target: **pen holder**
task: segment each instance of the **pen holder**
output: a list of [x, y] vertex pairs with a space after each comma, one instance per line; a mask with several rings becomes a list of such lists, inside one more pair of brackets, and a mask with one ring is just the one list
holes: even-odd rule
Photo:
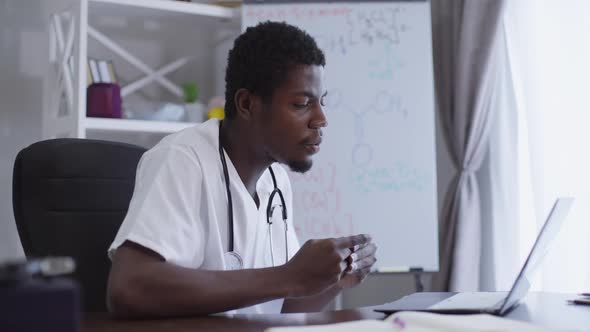
[[122, 104], [119, 84], [107, 83], [93, 83], [87, 89], [87, 116], [92, 117], [115, 118], [122, 118]]

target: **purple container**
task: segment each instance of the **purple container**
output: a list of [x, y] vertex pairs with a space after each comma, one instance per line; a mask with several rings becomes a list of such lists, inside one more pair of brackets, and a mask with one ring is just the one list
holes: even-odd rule
[[93, 83], [87, 89], [87, 116], [90, 117], [117, 118], [122, 118], [122, 103], [121, 99], [120, 88], [118, 84], [110, 83]]

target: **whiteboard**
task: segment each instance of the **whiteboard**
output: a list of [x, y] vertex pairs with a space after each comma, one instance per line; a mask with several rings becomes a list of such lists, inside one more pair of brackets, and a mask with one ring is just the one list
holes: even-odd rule
[[325, 108], [329, 126], [325, 129], [320, 153], [315, 155], [312, 169], [305, 174], [290, 173], [294, 196], [294, 226], [301, 243], [310, 238], [336, 237], [360, 233], [370, 233], [378, 247], [378, 271], [408, 267], [420, 267], [427, 271], [438, 271], [438, 250], [434, 99], [431, 36], [430, 4], [426, 1], [407, 2], [321, 3], [253, 3], [244, 5], [242, 12], [243, 29], [262, 21], [283, 21], [298, 26], [312, 35], [326, 55], [325, 79], [328, 92]]

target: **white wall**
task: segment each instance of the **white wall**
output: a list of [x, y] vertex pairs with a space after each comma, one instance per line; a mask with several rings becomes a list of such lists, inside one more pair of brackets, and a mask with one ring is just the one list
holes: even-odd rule
[[18, 151], [41, 138], [41, 119], [43, 76], [47, 68], [47, 52], [39, 52], [38, 46], [47, 43], [48, 37], [47, 24], [42, 24], [46, 19], [42, 13], [42, 9], [38, 2], [6, 0], [0, 0], [0, 261], [24, 257], [16, 229], [12, 209], [12, 171], [14, 160]]

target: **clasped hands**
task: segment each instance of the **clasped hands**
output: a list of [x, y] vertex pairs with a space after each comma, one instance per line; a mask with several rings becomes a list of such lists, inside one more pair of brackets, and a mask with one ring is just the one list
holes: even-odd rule
[[361, 234], [345, 237], [315, 240], [308, 240], [291, 260], [284, 267], [289, 270], [289, 275], [293, 277], [295, 288], [294, 286], [289, 296], [308, 296], [321, 292], [330, 287], [337, 286], [343, 289], [354, 287], [362, 282], [369, 273], [376, 261], [375, 254], [377, 248], [369, 235]]

